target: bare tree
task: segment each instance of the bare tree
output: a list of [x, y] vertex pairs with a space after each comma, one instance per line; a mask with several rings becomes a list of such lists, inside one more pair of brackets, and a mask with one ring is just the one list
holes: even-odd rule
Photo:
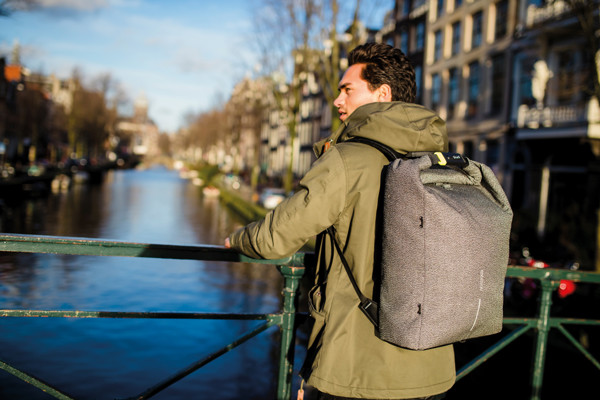
[[37, 161], [38, 152], [43, 151], [43, 147], [42, 143], [47, 140], [44, 136], [47, 134], [46, 126], [49, 108], [49, 103], [45, 98], [43, 93], [39, 89], [33, 88], [26, 88], [22, 91], [18, 92], [15, 116], [13, 128], [15, 133], [21, 157], [21, 161], [27, 163]]
[[57, 162], [61, 161], [65, 155], [64, 152], [68, 143], [67, 128], [67, 120], [68, 122], [67, 114], [63, 105], [55, 103], [51, 103], [48, 124], [49, 150], [50, 154], [49, 160], [52, 162], [56, 161]]
[[161, 155], [162, 156], [171, 157], [172, 155], [171, 144], [171, 138], [169, 134], [163, 132], [163, 133], [160, 134], [158, 141], [158, 145]]
[[[341, 73], [345, 66], [342, 62], [342, 53], [346, 54], [352, 49], [358, 45], [365, 39], [361, 33], [361, 23], [359, 19], [360, 0], [356, 0], [351, 22], [348, 27], [344, 40], [340, 40], [337, 29], [340, 7], [338, 0], [329, 0], [330, 17], [331, 21], [330, 28], [323, 27], [322, 37], [327, 38], [324, 42], [325, 46], [324, 50], [319, 52], [320, 60], [320, 67], [317, 71], [317, 75], [325, 98], [332, 110], [332, 115], [335, 115], [336, 108], [333, 104], [338, 92], [337, 87]], [[340, 122], [337, 118], [332, 118], [331, 131], [336, 130]]]
[[[90, 86], [85, 86], [78, 70], [74, 70], [72, 79], [75, 83], [72, 106], [68, 116], [67, 129], [70, 149], [79, 157], [83, 156], [98, 158], [103, 156], [107, 145], [107, 140], [112, 132], [114, 133], [118, 115], [117, 106], [122, 92], [114, 89], [119, 86], [108, 74], [102, 75], [95, 79]], [[112, 97], [113, 92], [117, 97]]]
[[[228, 124], [227, 128], [235, 154], [236, 159], [234, 170], [241, 173], [246, 176], [254, 172], [254, 166], [259, 165], [260, 136], [264, 112], [266, 108], [268, 93], [265, 93], [265, 79], [252, 80], [246, 77], [234, 87], [231, 97], [224, 107], [225, 112], [228, 117]], [[256, 187], [256, 179], [250, 179], [254, 190]]]
[[[302, 83], [299, 78], [311, 67], [306, 63], [307, 57], [318, 31], [315, 27], [315, 22], [321, 13], [321, 5], [318, 0], [264, 0], [255, 18], [258, 38], [256, 42], [262, 55], [262, 73], [271, 78], [272, 91], [275, 104], [282, 114], [287, 116], [286, 123], [290, 138], [289, 148], [293, 150], [297, 137], [297, 117], [300, 105]], [[288, 193], [293, 189], [293, 151], [289, 151], [287, 159], [287, 171], [284, 177], [284, 187]]]
[[[325, 99], [334, 112], [333, 102], [337, 94], [337, 85], [342, 71], [345, 67], [342, 57], [352, 48], [366, 40], [364, 24], [360, 22], [361, 8], [361, 0], [343, 2], [336, 0], [263, 0], [255, 17], [258, 49], [262, 56], [262, 74], [271, 77], [272, 89], [277, 106], [288, 116], [287, 124], [291, 149], [297, 138], [297, 120], [302, 94], [302, 87], [310, 73], [317, 79]], [[293, 178], [292, 167], [294, 162], [292, 153], [287, 160], [287, 171], [284, 181], [284, 186], [287, 191], [292, 190]], [[367, 6], [374, 7], [381, 7], [381, 1], [370, 1]], [[336, 129], [340, 122], [336, 118], [332, 118], [332, 130]]]
[[178, 151], [184, 153], [200, 148], [205, 155], [219, 148], [224, 148], [226, 142], [230, 141], [227, 129], [227, 117], [223, 109], [219, 108], [214, 108], [208, 111], [197, 113], [187, 113], [185, 117], [186, 128], [177, 133], [177, 143]]

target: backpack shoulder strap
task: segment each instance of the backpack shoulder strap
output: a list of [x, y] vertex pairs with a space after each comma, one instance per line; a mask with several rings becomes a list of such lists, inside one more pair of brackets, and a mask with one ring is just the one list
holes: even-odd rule
[[397, 152], [390, 147], [382, 143], [375, 140], [362, 137], [352, 137], [348, 142], [356, 142], [365, 144], [375, 148], [381, 152], [391, 162], [399, 158], [405, 159], [418, 158], [424, 156], [428, 156], [432, 162], [432, 165], [451, 166], [462, 168], [466, 167], [469, 163], [468, 159], [456, 153], [433, 151], [410, 152], [405, 154]]
[[359, 307], [375, 327], [378, 327], [378, 304], [365, 296], [360, 290], [354, 277], [351, 271], [348, 263], [335, 237], [335, 228], [331, 225], [326, 231], [334, 245], [335, 248], [339, 255], [345, 270], [355, 291], [359, 298], [360, 302]]
[[404, 156], [401, 153], [397, 152], [390, 147], [379, 142], [375, 140], [362, 137], [354, 137], [348, 140], [350, 142], [356, 142], [365, 144], [375, 148], [381, 152], [391, 162]]

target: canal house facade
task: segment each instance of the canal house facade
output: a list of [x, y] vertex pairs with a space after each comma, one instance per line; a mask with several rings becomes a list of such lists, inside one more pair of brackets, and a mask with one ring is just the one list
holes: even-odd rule
[[[576, 16], [564, 1], [547, 2], [532, 0], [433, 0], [429, 1], [399, 0], [395, 6], [396, 26], [388, 41], [405, 50], [414, 61], [423, 104], [439, 113], [447, 121], [450, 149], [490, 165], [502, 183], [516, 212], [514, 233], [520, 245], [535, 247], [543, 242], [548, 246], [537, 248], [551, 258], [574, 258], [587, 267], [598, 265], [595, 242], [598, 229], [597, 214], [600, 201], [598, 180], [599, 134], [598, 101], [592, 94], [591, 75], [597, 73], [597, 67], [589, 58], [594, 56], [586, 46], [581, 26]], [[598, 13], [600, 3], [594, 0], [590, 9]]]
[[[600, 202], [599, 158], [600, 154], [600, 113], [596, 97], [592, 95], [591, 75], [598, 71], [584, 39], [580, 22], [565, 1], [517, 0], [397, 0], [383, 23], [383, 28], [367, 39], [391, 44], [403, 50], [414, 63], [418, 89], [418, 102], [434, 110], [447, 121], [450, 149], [487, 164], [493, 169], [502, 183], [516, 212], [515, 220], [518, 243], [535, 248], [543, 242], [558, 253], [539, 247], [551, 257], [575, 258], [588, 267], [596, 264], [597, 213]], [[298, 141], [294, 148], [281, 136], [285, 129], [271, 120], [272, 130], [263, 129], [262, 140], [271, 157], [278, 153], [277, 164], [268, 163], [266, 155], [261, 155], [271, 173], [285, 173], [282, 145], [295, 155], [294, 173], [298, 179], [307, 171], [314, 159], [311, 144], [328, 134], [332, 115], [319, 87], [306, 82], [297, 123]], [[597, 21], [600, 2], [593, 1]]]

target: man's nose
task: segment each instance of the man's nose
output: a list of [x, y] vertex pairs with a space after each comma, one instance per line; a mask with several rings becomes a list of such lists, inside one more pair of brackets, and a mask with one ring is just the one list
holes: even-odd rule
[[338, 108], [342, 105], [342, 101], [341, 96], [342, 98], [342, 93], [340, 93], [335, 100], [334, 99], [333, 105]]

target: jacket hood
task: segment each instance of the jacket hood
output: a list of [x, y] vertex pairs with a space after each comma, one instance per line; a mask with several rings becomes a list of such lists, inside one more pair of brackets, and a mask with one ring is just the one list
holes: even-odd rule
[[421, 151], [448, 151], [448, 141], [445, 121], [432, 111], [418, 104], [399, 102], [379, 102], [362, 105], [356, 109], [331, 136], [315, 144], [315, 152], [319, 157], [323, 150], [324, 144], [328, 142], [332, 145], [348, 140], [354, 137], [362, 137], [378, 141], [401, 153]]

